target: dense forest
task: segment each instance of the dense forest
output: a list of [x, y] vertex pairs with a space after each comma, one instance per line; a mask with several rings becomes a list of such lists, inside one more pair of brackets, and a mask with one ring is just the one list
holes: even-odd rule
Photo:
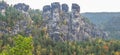
[[[112, 39], [105, 39], [97, 37], [95, 38], [89, 37], [89, 39], [86, 39], [82, 41], [73, 41], [67, 40], [63, 41], [59, 40], [58, 41], [54, 40], [50, 37], [49, 36], [47, 32], [47, 28], [42, 26], [43, 24], [43, 20], [44, 18], [42, 16], [42, 11], [33, 9], [30, 9], [25, 12], [20, 10], [18, 10], [12, 6], [5, 5], [8, 6], [5, 10], [5, 12], [0, 12], [0, 55], [120, 55], [120, 40]], [[86, 17], [85, 19], [89, 24], [90, 22]], [[3, 3], [5, 3], [6, 2], [1, 2], [0, 4]], [[66, 23], [65, 21], [64, 23]], [[19, 25], [19, 29], [18, 27]], [[43, 28], [40, 28], [41, 27]]]

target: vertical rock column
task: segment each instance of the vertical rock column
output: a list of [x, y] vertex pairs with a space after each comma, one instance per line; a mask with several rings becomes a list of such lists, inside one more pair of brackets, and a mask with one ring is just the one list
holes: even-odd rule
[[0, 13], [4, 16], [5, 16], [5, 12], [7, 7], [8, 7], [8, 4], [6, 2], [0, 1]]
[[52, 16], [51, 29], [50, 36], [51, 36], [53, 40], [59, 40], [60, 38], [60, 6], [59, 2], [55, 2], [51, 4], [51, 10], [52, 14], [51, 12]]
[[69, 39], [76, 40], [80, 40], [81, 39], [79, 33], [80, 35], [80, 18], [81, 20], [80, 16], [80, 12], [79, 14], [80, 10], [80, 6], [78, 4], [74, 4], [73, 2], [72, 6], [72, 10], [70, 22], [71, 26], [70, 29], [70, 33], [71, 31], [70, 36], [71, 38]]
[[42, 14], [44, 23], [48, 24], [49, 21], [51, 17], [51, 9], [50, 5], [47, 5], [43, 7], [43, 13]]
[[60, 13], [61, 26], [60, 28], [61, 38], [64, 40], [68, 40], [69, 35], [68, 37], [69, 30], [68, 32], [69, 28], [68, 30], [69, 26], [69, 22], [70, 16], [68, 12], [69, 10], [69, 8], [67, 4], [62, 4], [62, 9]]
[[45, 5], [43, 8], [43, 14], [42, 12], [43, 20], [43, 25], [42, 23], [43, 27], [41, 28], [46, 29], [48, 29], [46, 31], [49, 36], [51, 31], [50, 29], [51, 23], [52, 18], [51, 20], [51, 6], [49, 5]]

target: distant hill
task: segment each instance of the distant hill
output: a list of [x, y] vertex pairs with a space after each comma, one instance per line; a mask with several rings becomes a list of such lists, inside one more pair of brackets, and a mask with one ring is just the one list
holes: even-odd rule
[[120, 38], [120, 12], [99, 12], [95, 13], [90, 12], [86, 13], [82, 13], [81, 15], [85, 16], [86, 17], [93, 23], [97, 26], [105, 31], [109, 32], [109, 36], [113, 37], [117, 39], [120, 39], [119, 36]]
[[115, 17], [120, 17], [120, 12], [94, 12], [96, 13], [92, 12], [88, 12], [86, 13], [85, 13], [80, 14], [86, 17], [93, 23], [97, 25], [100, 25], [106, 22]]

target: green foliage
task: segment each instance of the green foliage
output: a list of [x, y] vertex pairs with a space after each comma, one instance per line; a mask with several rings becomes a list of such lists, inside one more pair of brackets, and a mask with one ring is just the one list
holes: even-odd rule
[[4, 16], [0, 13], [0, 18], [1, 22], [2, 20], [6, 20], [6, 17]]
[[[20, 20], [25, 19], [25, 18], [23, 14], [23, 13], [14, 8], [10, 6], [6, 8], [5, 12], [5, 16], [3, 16], [0, 12], [0, 21], [7, 23], [7, 27], [11, 27], [15, 25], [16, 22]], [[14, 19], [14, 23], [13, 21]]]
[[67, 41], [63, 42], [59, 41], [54, 41], [48, 38], [42, 37], [35, 39], [34, 41], [38, 42], [36, 43], [38, 44], [34, 44], [35, 49], [34, 50], [34, 54], [37, 55], [37, 54], [40, 55], [115, 55], [120, 53], [120, 48], [118, 47], [120, 47], [119, 43], [120, 45], [120, 41], [118, 40], [109, 40], [97, 39], [93, 39], [89, 41], [73, 42], [75, 41]]
[[[0, 46], [1, 50], [0, 55], [34, 55], [32, 54], [37, 55], [119, 55], [120, 53], [120, 40], [109, 40], [97, 39], [93, 39], [86, 41], [75, 42], [73, 41], [67, 41], [63, 42], [59, 41], [54, 41], [49, 38], [50, 37], [44, 37], [46, 36], [44, 32], [44, 34], [38, 37], [27, 37], [19, 35], [15, 36], [14, 37], [9, 39], [9, 37], [5, 37], [8, 38], [6, 42], [9, 42], [6, 45], [2, 46], [4, 43], [3, 41], [5, 40], [3, 38], [0, 42]], [[12, 39], [13, 44], [12, 45], [9, 41]]]
[[32, 37], [24, 37], [20, 35], [14, 37], [14, 39], [13, 43], [14, 41], [13, 46], [11, 46], [7, 45], [5, 50], [3, 50], [1, 54], [6, 55], [32, 55], [32, 51], [33, 47]]
[[[19, 11], [12, 7], [8, 7], [6, 10], [5, 15], [6, 15], [6, 19], [5, 21], [4, 19], [5, 23], [6, 21], [9, 26], [13, 26], [17, 20], [18, 21], [24, 19], [24, 17], [22, 13], [22, 12]], [[14, 23], [13, 21], [14, 19]]]
[[37, 25], [42, 23], [42, 15], [41, 17], [42, 14], [40, 10], [30, 10], [28, 11], [30, 15], [30, 16], [35, 23]]

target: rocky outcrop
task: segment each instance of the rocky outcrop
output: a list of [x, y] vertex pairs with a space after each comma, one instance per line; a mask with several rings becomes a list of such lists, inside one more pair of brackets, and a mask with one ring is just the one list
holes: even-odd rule
[[0, 13], [5, 16], [5, 10], [8, 6], [8, 4], [6, 2], [2, 1], [0, 1]]
[[[24, 4], [25, 3], [19, 3], [15, 5], [13, 6], [15, 7], [10, 7], [12, 8], [16, 7], [15, 8], [19, 10], [13, 10], [11, 10], [9, 8], [9, 5], [8, 4], [4, 2], [0, 2], [0, 9], [2, 16], [3, 14], [3, 12], [2, 11], [10, 12], [12, 13], [8, 14], [9, 18], [8, 16], [9, 20], [9, 22], [6, 21], [8, 20], [0, 20], [0, 35], [1, 33], [4, 34], [8, 34], [12, 35], [19, 34], [21, 32], [27, 34], [25, 35], [29, 35], [31, 32], [31, 28], [30, 28], [32, 25], [32, 21], [30, 16], [28, 12], [26, 12], [29, 8], [29, 6]], [[17, 20], [17, 18], [19, 18], [14, 16], [14, 15], [18, 16], [22, 19]], [[5, 19], [8, 18], [4, 16], [0, 19]], [[10, 21], [14, 21], [13, 24], [13, 25], [8, 23], [10, 23]], [[25, 12], [21, 12], [17, 11], [20, 10], [20, 11], [24, 11]], [[16, 19], [16, 20], [12, 20], [11, 18]], [[7, 10], [5, 9], [9, 9], [10, 10]], [[20, 13], [21, 16], [19, 16]], [[4, 13], [5, 16], [5, 12]]]
[[[61, 6], [59, 2], [53, 2], [55, 3], [51, 3], [51, 5], [46, 5], [43, 7], [42, 18], [43, 16], [42, 26], [40, 23], [40, 26], [36, 26], [38, 30], [43, 30], [43, 29], [45, 30], [45, 34], [48, 34], [53, 40], [57, 40], [66, 41], [64, 40], [76, 41], [87, 40], [89, 38], [94, 38], [98, 37], [102, 38], [106, 37], [106, 33], [98, 29], [92, 24], [86, 21], [86, 18], [81, 16], [80, 13], [80, 6], [77, 4], [73, 3], [71, 8], [71, 12], [69, 12], [69, 8], [67, 4], [62, 4]], [[1, 27], [0, 28], [0, 33], [7, 34], [5, 33], [9, 34], [14, 35], [21, 33], [24, 33], [26, 35], [32, 34], [33, 28], [32, 30], [33, 26], [32, 26], [33, 24], [31, 18], [28, 12], [27, 12], [29, 8], [29, 6], [23, 3], [19, 3], [15, 5], [14, 4], [14, 8], [18, 9], [17, 11], [21, 13], [21, 17], [23, 17], [19, 20], [17, 20], [15, 21], [13, 26], [11, 27], [7, 27], [8, 25], [8, 23], [3, 21], [0, 21], [0, 26], [3, 26]], [[2, 5], [1, 6], [2, 8]], [[20, 12], [21, 11], [23, 12]], [[41, 28], [38, 28], [39, 27]]]
[[85, 18], [80, 15], [80, 7], [79, 5], [74, 3], [72, 5], [72, 9], [71, 7], [72, 12], [68, 12], [69, 10], [69, 8], [67, 4], [63, 4], [60, 6], [59, 2], [53, 2], [55, 3], [51, 3], [51, 5], [47, 5], [43, 7], [43, 14], [42, 12], [43, 16], [44, 26], [45, 27], [47, 28], [47, 32], [52, 39], [57, 40], [61, 40], [65, 41], [66, 40], [79, 41], [88, 39], [89, 38], [98, 37], [102, 38], [107, 36], [100, 30], [95, 28], [95, 26], [90, 23], [89, 24], [86, 20], [85, 22]]
[[73, 39], [74, 37], [74, 40], [77, 40], [78, 38], [78, 40], [83, 38], [80, 38], [81, 35], [80, 34], [80, 29], [83, 24], [84, 26], [84, 22], [81, 20], [80, 13], [80, 6], [76, 4], [72, 4], [72, 10], [71, 8], [72, 11], [70, 19], [70, 26], [71, 24], [70, 28], [71, 26], [70, 31], [70, 35]]
[[8, 4], [3, 1], [0, 1], [0, 10], [6, 9], [8, 6]]
[[17, 3], [19, 4], [15, 4], [14, 7], [15, 8], [19, 10], [21, 10], [25, 12], [28, 11], [29, 7], [30, 6], [23, 3]]

